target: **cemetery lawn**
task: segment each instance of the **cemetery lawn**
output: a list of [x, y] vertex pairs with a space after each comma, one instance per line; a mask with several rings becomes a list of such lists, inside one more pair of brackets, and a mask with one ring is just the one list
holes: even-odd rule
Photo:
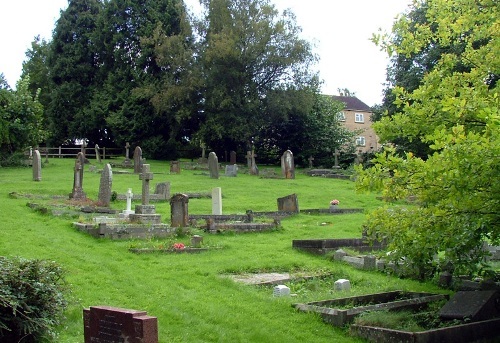
[[[32, 181], [32, 168], [0, 168], [0, 255], [52, 260], [60, 264], [66, 272], [69, 304], [58, 342], [78, 343], [83, 341], [82, 310], [91, 306], [104, 305], [145, 311], [158, 318], [159, 342], [360, 342], [364, 340], [351, 337], [346, 329], [336, 328], [325, 323], [316, 314], [299, 312], [290, 306], [295, 303], [393, 290], [443, 292], [433, 284], [401, 279], [378, 272], [357, 270], [340, 262], [335, 262], [324, 256], [316, 256], [292, 249], [292, 239], [359, 238], [365, 214], [321, 215], [300, 214], [283, 220], [281, 229], [263, 233], [210, 235], [192, 228], [191, 234], [201, 234], [210, 250], [197, 254], [133, 254], [128, 249], [135, 246], [181, 243], [189, 245], [190, 237], [141, 242], [137, 240], [114, 241], [94, 238], [75, 229], [71, 223], [83, 219], [83, 214], [55, 216], [34, 211], [26, 203], [34, 203], [64, 209], [68, 206], [67, 199], [73, 185], [73, 159], [51, 159], [42, 169], [42, 182]], [[352, 181], [310, 177], [298, 169], [295, 180], [265, 179], [241, 173], [235, 178], [221, 176], [219, 180], [209, 178], [208, 171], [184, 170], [178, 175], [169, 175], [169, 162], [148, 160], [155, 175], [151, 185], [169, 180], [172, 194], [183, 192], [210, 192], [215, 187], [222, 187], [223, 214], [244, 214], [246, 210], [261, 211], [277, 211], [277, 198], [297, 193], [301, 209], [327, 208], [331, 199], [340, 199], [340, 208], [362, 208], [368, 211], [382, 205], [375, 194], [357, 194]], [[273, 298], [273, 287], [258, 287], [232, 281], [227, 275], [254, 272], [286, 272], [295, 275], [331, 275], [325, 278], [316, 278], [310, 281], [288, 283], [294, 297]], [[134, 193], [141, 193], [141, 183], [137, 174], [118, 174], [119, 168], [113, 169], [113, 190], [123, 195], [130, 187]], [[97, 199], [100, 173], [90, 172], [86, 164], [82, 188], [90, 199]], [[189, 214], [211, 214], [211, 199], [189, 199]], [[333, 281], [340, 278], [350, 279], [353, 289], [348, 293], [332, 292]], [[170, 205], [166, 202], [156, 203], [156, 212], [162, 215], [162, 223], [170, 223]], [[115, 201], [110, 205], [116, 209], [125, 210], [125, 201]], [[122, 158], [110, 162], [120, 164]], [[15, 191], [18, 196], [8, 196]]]

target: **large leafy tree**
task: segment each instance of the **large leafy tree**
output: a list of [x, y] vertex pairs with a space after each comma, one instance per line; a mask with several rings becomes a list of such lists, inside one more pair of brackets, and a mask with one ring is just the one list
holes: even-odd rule
[[434, 67], [425, 74], [416, 89], [395, 88], [396, 104], [401, 110], [389, 118], [384, 118], [375, 127], [383, 138], [388, 132], [397, 130], [402, 137], [411, 138], [418, 137], [432, 149], [433, 153], [425, 161], [411, 153], [399, 158], [391, 148], [379, 155], [373, 168], [359, 172], [358, 183], [360, 187], [382, 189], [386, 199], [405, 199], [412, 195], [416, 200], [415, 206], [401, 206], [390, 209], [382, 208], [371, 215], [367, 225], [372, 235], [388, 239], [393, 253], [390, 258], [399, 263], [403, 263], [419, 277], [427, 277], [439, 268], [434, 256], [441, 252], [445, 258], [453, 263], [456, 273], [473, 273], [484, 267], [484, 253], [481, 248], [484, 240], [498, 244], [500, 236], [500, 182], [498, 178], [500, 170], [500, 107], [498, 78], [500, 74], [500, 16], [498, 4], [493, 0], [468, 1], [429, 0], [413, 3], [417, 10], [425, 5], [426, 21], [410, 29], [414, 23], [411, 17], [404, 16], [394, 25], [394, 33], [402, 38], [396, 44], [392, 41], [384, 41], [388, 49], [407, 56], [426, 50], [434, 41], [442, 47], [462, 46], [462, 50], [446, 49], [438, 56]]
[[[268, 0], [207, 0], [202, 2], [206, 9], [204, 19], [200, 26], [199, 35], [203, 38], [199, 55], [204, 83], [202, 90], [203, 99], [202, 122], [198, 135], [199, 139], [205, 141], [212, 149], [219, 150], [245, 149], [262, 130], [279, 115], [287, 115], [284, 111], [276, 108], [279, 103], [283, 109], [287, 90], [307, 88], [315, 78], [308, 69], [315, 60], [309, 43], [299, 38], [300, 28], [296, 25], [293, 13], [285, 12], [280, 16], [278, 12]], [[275, 111], [271, 111], [267, 106], [272, 95]]]

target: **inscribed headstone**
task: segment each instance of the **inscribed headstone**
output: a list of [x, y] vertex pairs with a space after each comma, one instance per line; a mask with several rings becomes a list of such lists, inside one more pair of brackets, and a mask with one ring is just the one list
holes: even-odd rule
[[137, 146], [134, 151], [134, 157], [133, 155], [134, 163], [134, 173], [138, 174], [141, 173], [142, 169], [143, 160], [142, 159], [142, 149], [138, 146]]
[[295, 170], [293, 154], [290, 150], [286, 150], [283, 154], [281, 159], [283, 176], [287, 179], [295, 179]]
[[218, 179], [219, 177], [219, 165], [217, 156], [214, 151], [209, 153], [208, 162], [210, 176], [211, 178]]
[[222, 215], [222, 198], [221, 187], [217, 187], [212, 189], [212, 215]]
[[171, 209], [171, 227], [184, 227], [188, 226], [188, 207], [189, 197], [184, 194], [176, 194], [170, 199]]
[[278, 207], [278, 211], [297, 213], [299, 212], [298, 198], [296, 194], [292, 194], [287, 196], [280, 198], [277, 199]]
[[32, 169], [33, 167], [33, 180], [36, 181], [41, 181], [42, 178], [41, 173], [41, 156], [39, 151], [37, 150], [35, 150], [33, 156]]
[[110, 164], [106, 164], [103, 169], [101, 174], [99, 190], [98, 197], [98, 202], [99, 206], [109, 207], [111, 199], [112, 191], [112, 178], [113, 176], [111, 166]]
[[135, 343], [158, 343], [158, 325], [157, 318], [147, 315], [147, 311], [141, 311], [126, 309], [104, 306], [93, 306], [83, 310], [84, 334], [84, 343], [116, 343], [120, 342]]

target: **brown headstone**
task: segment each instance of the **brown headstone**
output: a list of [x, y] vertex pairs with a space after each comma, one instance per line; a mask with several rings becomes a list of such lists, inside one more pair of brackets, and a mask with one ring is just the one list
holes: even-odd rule
[[134, 310], [103, 306], [93, 306], [88, 309], [83, 309], [84, 333], [84, 343], [117, 343], [121, 342], [134, 343], [158, 343], [158, 326], [156, 317], [148, 316], [147, 312]]
[[181, 169], [180, 168], [180, 161], [171, 161], [170, 164], [170, 173], [180, 174]]
[[281, 158], [281, 166], [283, 175], [285, 179], [295, 179], [295, 169], [293, 153], [289, 150], [288, 150], [283, 153], [283, 154]]
[[237, 163], [237, 155], [235, 151], [230, 151], [230, 164], [233, 165]]
[[170, 199], [171, 209], [171, 227], [184, 227], [188, 226], [189, 215], [188, 214], [188, 207], [189, 197], [184, 194], [176, 194]]
[[278, 211], [290, 212], [294, 213], [298, 213], [299, 211], [298, 199], [296, 194], [292, 194], [287, 196], [280, 198], [277, 199], [278, 207]]

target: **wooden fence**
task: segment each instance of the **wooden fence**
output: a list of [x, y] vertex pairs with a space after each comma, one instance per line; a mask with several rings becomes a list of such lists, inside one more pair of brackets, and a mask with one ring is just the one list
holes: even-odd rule
[[[55, 158], [66, 158], [68, 157], [75, 158], [79, 152], [84, 152], [84, 155], [88, 158], [96, 158], [96, 153], [95, 148], [91, 147], [87, 147], [83, 149], [80, 147], [66, 147], [61, 146], [57, 147], [39, 147], [39, 151], [41, 156], [46, 158], [50, 157]], [[107, 159], [121, 156], [125, 157], [123, 149], [117, 148], [113, 148], [99, 147], [99, 152], [101, 159]]]

